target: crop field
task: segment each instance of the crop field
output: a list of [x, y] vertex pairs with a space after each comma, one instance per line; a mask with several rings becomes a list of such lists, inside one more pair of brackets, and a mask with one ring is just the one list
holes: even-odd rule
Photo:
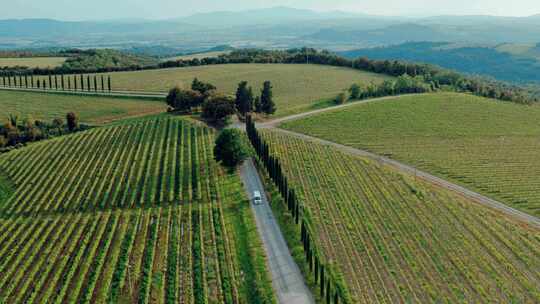
[[66, 113], [73, 111], [78, 114], [82, 122], [93, 124], [100, 124], [128, 117], [141, 116], [147, 114], [153, 114], [165, 111], [166, 107], [164, 102], [135, 99], [127, 99], [86, 96], [63, 95], [57, 94], [44, 94], [28, 92], [24, 92], [4, 91], [0, 90], [0, 105], [2, 116], [0, 120], [7, 119], [7, 115], [12, 114], [19, 116], [21, 119], [29, 117], [49, 121], [55, 118], [65, 118]]
[[404, 97], [374, 103], [360, 104], [343, 111], [333, 111], [286, 123], [282, 127], [294, 131], [311, 135], [354, 147], [367, 150], [399, 160], [472, 189], [535, 216], [540, 216], [540, 154], [540, 106], [524, 106], [461, 94], [446, 93]]
[[212, 158], [213, 131], [173, 117], [162, 115], [120, 123], [32, 145], [0, 156], [0, 171], [6, 173], [15, 190], [0, 208], [0, 303], [106, 303], [272, 303], [273, 297], [260, 242], [256, 236], [253, 218], [237, 175], [225, 173]]
[[196, 77], [204, 81], [211, 82], [223, 93], [234, 94], [239, 82], [245, 80], [254, 88], [254, 94], [260, 94], [260, 90], [264, 81], [268, 80], [272, 81], [274, 97], [278, 110], [276, 115], [281, 116], [296, 113], [323, 106], [328, 106], [328, 99], [349, 88], [352, 83], [358, 83], [381, 82], [389, 77], [387, 76], [359, 71], [347, 68], [313, 65], [256, 64], [229, 64], [225, 65], [218, 65], [168, 69], [112, 73], [114, 90], [127, 90], [161, 92], [166, 92], [176, 84], [189, 89], [192, 80]]
[[341, 152], [335, 148], [307, 141], [276, 131], [262, 131], [263, 136], [270, 144], [272, 154], [279, 158], [289, 182], [296, 190], [305, 208], [304, 213], [314, 227], [315, 243], [326, 259], [331, 261], [343, 277], [354, 303], [535, 303], [540, 302], [540, 230], [514, 221], [495, 211], [476, 204], [452, 193], [400, 174], [369, 160]]
[[21, 66], [33, 68], [37, 67], [41, 68], [54, 67], [60, 66], [65, 62], [67, 58], [63, 57], [32, 57], [30, 58], [0, 58], [0, 67], [10, 67]]

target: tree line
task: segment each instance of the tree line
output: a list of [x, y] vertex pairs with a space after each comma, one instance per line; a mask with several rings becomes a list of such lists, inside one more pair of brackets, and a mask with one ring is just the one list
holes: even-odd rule
[[1, 86], [15, 88], [47, 89], [49, 90], [88, 91], [103, 92], [107, 91], [111, 93], [112, 89], [111, 75], [98, 75], [63, 75], [65, 74], [55, 75], [49, 74], [48, 77], [34, 77], [34, 75], [1, 76]]
[[40, 120], [35, 120], [28, 118], [20, 121], [17, 115], [9, 115], [7, 122], [0, 126], [0, 153], [7, 152], [25, 145], [30, 142], [33, 142], [89, 129], [89, 126], [80, 124], [77, 114], [73, 112], [66, 113], [65, 121], [61, 118], [55, 118], [51, 123]]
[[276, 110], [276, 106], [273, 99], [272, 85], [270, 81], [265, 81], [261, 90], [260, 95], [254, 96], [252, 87], [248, 87], [248, 81], [243, 81], [239, 83], [234, 97], [228, 95], [217, 93], [216, 88], [213, 84], [201, 81], [197, 78], [194, 78], [189, 89], [184, 89], [178, 86], [169, 90], [166, 100], [170, 112], [191, 113], [195, 110], [200, 110], [203, 118], [213, 123], [220, 125], [226, 125], [230, 117], [234, 114], [238, 114], [243, 117], [250, 113], [256, 113], [269, 115], [274, 114]]
[[314, 235], [311, 223], [309, 212], [297, 197], [295, 190], [288, 182], [287, 178], [283, 172], [281, 164], [279, 159], [271, 154], [269, 145], [260, 135], [250, 115], [246, 116], [246, 130], [248, 138], [254, 149], [259, 159], [264, 166], [277, 188], [296, 224], [300, 226], [300, 236], [303, 246], [306, 260], [309, 270], [313, 276], [315, 284], [319, 285], [321, 298], [328, 304], [351, 303], [350, 296], [344, 284], [340, 275], [335, 273], [330, 264], [326, 264], [324, 260], [313, 242]]
[[372, 60], [363, 57], [354, 59], [348, 59], [325, 50], [321, 51], [309, 48], [297, 48], [299, 49], [280, 50], [244, 49], [235, 51], [215, 57], [186, 60], [180, 59], [146, 65], [135, 64], [128, 66], [79, 69], [66, 67], [46, 68], [7, 67], [0, 69], [0, 75], [31, 75], [98, 73], [104, 73], [120, 71], [127, 71], [208, 65], [223, 64], [248, 63], [316, 64], [346, 67], [366, 71], [394, 76], [408, 75], [412, 77], [422, 76], [427, 83], [433, 82], [440, 87], [445, 86], [452, 90], [472, 93], [476, 95], [524, 104], [531, 104], [539, 99], [527, 90], [521, 87], [480, 77], [468, 76], [432, 65], [394, 60]]

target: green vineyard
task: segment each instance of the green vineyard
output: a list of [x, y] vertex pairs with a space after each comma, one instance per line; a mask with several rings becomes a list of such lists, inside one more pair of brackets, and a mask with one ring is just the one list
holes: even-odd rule
[[498, 200], [510, 206], [535, 216], [540, 216], [540, 159], [537, 154], [540, 149], [540, 105], [526, 106], [463, 94], [447, 93], [440, 93], [417, 96], [403, 96], [380, 102], [361, 104], [342, 110], [319, 114], [303, 119], [285, 123], [284, 127], [290, 130], [329, 140], [353, 147], [363, 149], [398, 160], [451, 181]]
[[399, 174], [372, 161], [340, 152], [334, 148], [307, 141], [275, 131], [263, 131], [263, 136], [269, 144], [271, 154], [279, 159], [290, 185], [296, 189], [300, 201], [305, 208], [303, 212], [314, 229], [315, 246], [343, 278], [354, 303], [496, 303], [539, 303], [540, 297], [540, 232], [536, 229], [508, 218], [500, 213], [476, 204], [450, 192], [429, 185], [410, 177]]
[[157, 116], [124, 122], [36, 144], [0, 156], [0, 169], [13, 184], [14, 191], [0, 208], [0, 303], [270, 303], [274, 301], [264, 262], [264, 255], [254, 229], [254, 221], [237, 175], [224, 172], [212, 158], [214, 131], [170, 116]]

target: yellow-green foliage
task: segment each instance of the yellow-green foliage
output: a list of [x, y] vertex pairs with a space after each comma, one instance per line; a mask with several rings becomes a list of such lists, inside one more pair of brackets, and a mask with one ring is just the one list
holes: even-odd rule
[[310, 215], [314, 230], [313, 241], [326, 260], [331, 262], [343, 276], [354, 303], [452, 303], [505, 302], [535, 303], [540, 301], [540, 230], [504, 217], [499, 213], [447, 191], [399, 174], [372, 161], [340, 152], [336, 148], [302, 140], [276, 131], [264, 131], [263, 135], [271, 147], [271, 153], [279, 158], [290, 185], [296, 189], [302, 204]]
[[445, 93], [403, 97], [350, 107], [345, 110], [337, 110], [286, 123], [282, 126], [291, 130], [308, 134], [391, 157], [466, 186], [535, 216], [540, 216], [540, 123], [540, 106], [525, 106], [462, 94]]
[[213, 158], [214, 131], [162, 114], [161, 116], [132, 120], [40, 143], [0, 155], [0, 168], [16, 187], [15, 191], [0, 208], [0, 303], [164, 303], [193, 303], [195, 298], [207, 303], [272, 303], [273, 299], [260, 242], [253, 234], [254, 220], [251, 213], [243, 212], [242, 220], [249, 230], [240, 229], [230, 219], [240, 215], [234, 212], [238, 205], [249, 206], [237, 174], [226, 174]]

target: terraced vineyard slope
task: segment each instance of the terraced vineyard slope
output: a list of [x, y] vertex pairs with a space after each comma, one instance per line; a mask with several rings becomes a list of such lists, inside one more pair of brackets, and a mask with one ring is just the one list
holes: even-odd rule
[[264, 256], [254, 229], [254, 222], [236, 174], [225, 174], [212, 158], [213, 131], [170, 116], [158, 116], [125, 122], [39, 143], [0, 156], [0, 169], [7, 174], [15, 190], [0, 208], [0, 303], [106, 303], [239, 303], [272, 302], [273, 297], [264, 262]]
[[22, 118], [32, 117], [34, 119], [39, 119], [51, 122], [55, 118], [65, 118], [66, 113], [70, 112], [74, 112], [78, 113], [82, 122], [93, 124], [99, 124], [128, 117], [140, 116], [162, 112], [165, 110], [166, 106], [164, 102], [133, 99], [65, 95], [33, 93], [25, 92], [4, 91], [0, 90], [0, 108], [4, 117], [0, 117], [0, 120], [7, 119], [8, 114], [16, 115]]
[[180, 68], [112, 73], [114, 90], [127, 90], [161, 92], [165, 92], [175, 85], [180, 85], [187, 88], [195, 77], [213, 84], [223, 93], [234, 94], [240, 81], [248, 81], [254, 90], [254, 94], [260, 94], [260, 90], [264, 81], [268, 80], [272, 81], [274, 88], [273, 92], [278, 111], [275, 115], [280, 116], [306, 111], [310, 109], [329, 106], [328, 98], [332, 98], [349, 87], [354, 82], [361, 83], [380, 82], [391, 77], [345, 68], [315, 65], [279, 64], [228, 64], [224, 65], [216, 65]]
[[540, 218], [540, 159], [538, 155], [540, 148], [540, 106], [523, 106], [463, 94], [445, 93], [403, 97], [374, 103], [361, 104], [342, 110], [330, 111], [283, 124], [284, 128], [357, 148], [363, 149], [401, 161], [454, 182], [498, 200], [510, 206]]
[[335, 148], [307, 141], [276, 131], [265, 130], [261, 133], [270, 144], [272, 154], [279, 158], [289, 182], [296, 190], [314, 231], [315, 244], [326, 260], [331, 262], [343, 276], [354, 303], [457, 303], [461, 302], [474, 303], [536, 303], [540, 301], [540, 231], [461, 197], [395, 172], [369, 160], [343, 153]]

